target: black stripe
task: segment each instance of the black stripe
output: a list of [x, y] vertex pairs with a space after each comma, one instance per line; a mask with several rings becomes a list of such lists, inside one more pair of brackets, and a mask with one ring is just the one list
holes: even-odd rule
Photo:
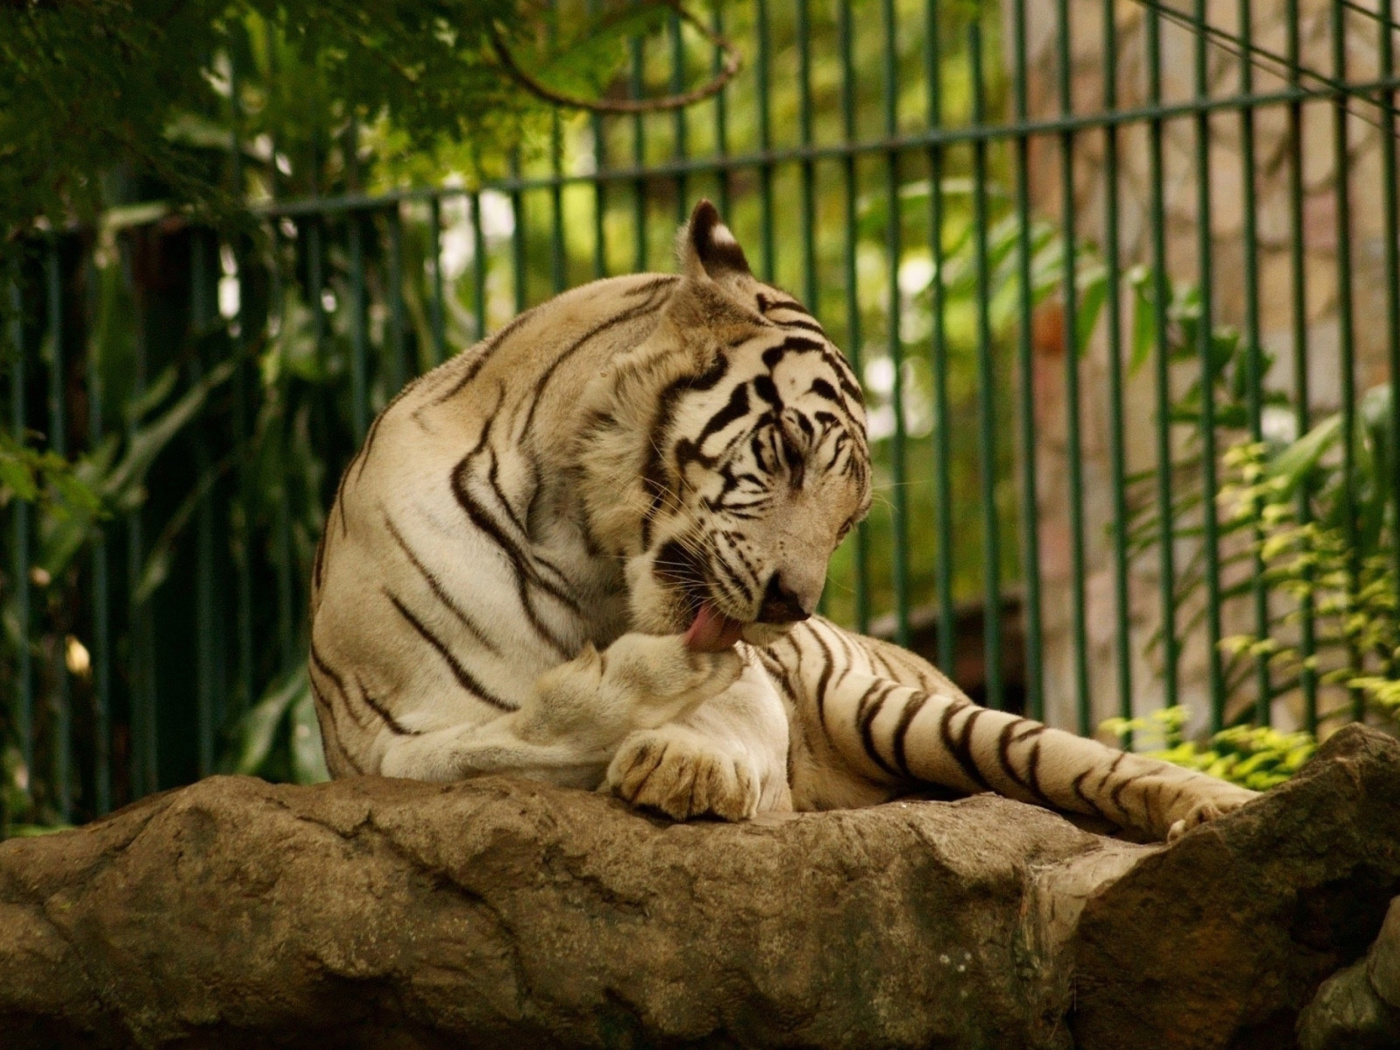
[[[857, 707], [857, 721], [863, 746], [867, 754], [880, 768], [891, 776], [898, 777], [898, 771], [878, 752], [873, 735], [873, 722], [878, 716], [891, 692], [898, 687], [897, 683], [877, 680], [862, 697]], [[880, 690], [879, 696], [871, 697], [876, 690]]]
[[822, 651], [823, 657], [823, 666], [817, 682], [815, 699], [819, 724], [828, 740], [831, 741], [831, 735], [825, 719], [825, 712], [826, 692], [833, 670], [833, 655], [829, 647], [819, 631], [813, 631], [813, 637]]
[[[947, 751], [958, 763], [966, 777], [973, 783], [984, 790], [991, 790], [991, 786], [984, 777], [970, 752], [969, 743], [971, 727], [983, 711], [970, 703], [951, 703], [940, 720], [940, 736]], [[965, 722], [963, 731], [956, 738], [951, 731], [951, 719], [955, 714], [969, 708], [973, 710]]]
[[377, 415], [371, 424], [359, 454], [359, 464], [356, 473], [356, 481], [358, 482], [370, 457], [378, 429], [387, 411], [387, 407]]
[[558, 353], [542, 374], [536, 379], [532, 393], [528, 400], [529, 406], [525, 419], [517, 434], [522, 437], [532, 429], [534, 417], [544, 391], [563, 362], [599, 335], [616, 326], [658, 311], [669, 302], [669, 297], [658, 302], [657, 289], [663, 286], [668, 286], [680, 279], [674, 275], [658, 275], [649, 282], [626, 290], [625, 294], [631, 296], [649, 292], [645, 302], [626, 309], [599, 322]]
[[384, 521], [391, 535], [407, 558], [427, 583], [435, 597], [452, 612], [466, 629], [487, 649], [494, 654], [500, 655], [500, 648], [487, 637], [484, 631], [456, 602], [442, 587], [436, 576], [426, 567], [408, 544], [386, 511]]
[[512, 711], [519, 708], [497, 697], [478, 682], [460, 663], [440, 640], [391, 592], [386, 588], [382, 590], [399, 613], [430, 646], [435, 649], [448, 665], [454, 676], [464, 690], [487, 703], [503, 711]]
[[531, 554], [506, 534], [467, 489], [465, 479], [469, 465], [468, 459], [463, 459], [452, 473], [451, 485], [455, 498], [473, 523], [499, 546], [506, 555], [515, 576], [518, 596], [523, 610], [538, 634], [562, 655], [567, 655], [567, 646], [540, 618], [534, 608], [530, 590], [531, 584], [538, 587], [577, 613], [580, 609], [577, 601], [553, 583], [543, 578], [535, 568]]
[[[1051, 800], [1038, 793], [1030, 781], [1013, 768], [1010, 759], [1010, 749], [1013, 744], [1038, 736], [1045, 731], [1045, 727], [1028, 719], [1017, 718], [1004, 726], [998, 738], [998, 760], [1003, 771], [1011, 781], [1030, 792], [1039, 800], [1049, 805]], [[1017, 728], [1024, 725], [1030, 728], [1015, 736]]]
[[[462, 375], [446, 392], [435, 399], [432, 403], [434, 407], [442, 404], [456, 395], [475, 378], [489, 358], [505, 339], [527, 322], [532, 319], [535, 313], [546, 303], [521, 313], [513, 319], [481, 345], [476, 356], [467, 364]], [[421, 408], [413, 413], [416, 419]]]
[[309, 671], [313, 669], [331, 681], [340, 695], [342, 707], [360, 729], [368, 730], [368, 724], [360, 719], [350, 705], [349, 695], [343, 680], [322, 658], [313, 640], [309, 649], [310, 663]]
[[1084, 793], [1083, 783], [1093, 770], [1085, 770], [1072, 780], [1072, 789], [1076, 797], [1080, 799], [1092, 814], [1107, 820], [1111, 820], [1097, 804]]
[[[1121, 796], [1132, 778], [1125, 778], [1113, 789], [1109, 796], [1110, 800], [1114, 805], [1127, 819], [1131, 819], [1130, 814], [1121, 801]], [[1126, 752], [1121, 752], [1115, 759], [1104, 779], [1105, 784], [1127, 756]]]
[[908, 732], [914, 719], [930, 699], [929, 692], [917, 691], [904, 706], [892, 737], [892, 749], [894, 762], [906, 778], [915, 778], [908, 764], [906, 749]]
[[366, 705], [386, 724], [392, 733], [401, 736], [411, 736], [422, 735], [421, 731], [407, 729], [376, 699], [371, 695], [358, 675], [355, 678], [355, 683], [360, 692], [361, 698]]

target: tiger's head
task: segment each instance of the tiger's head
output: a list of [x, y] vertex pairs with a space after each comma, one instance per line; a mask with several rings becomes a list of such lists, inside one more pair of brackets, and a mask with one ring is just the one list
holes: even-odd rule
[[832, 552], [870, 505], [871, 472], [861, 391], [851, 368], [809, 312], [793, 297], [753, 278], [742, 249], [709, 201], [700, 201], [678, 239], [683, 274], [652, 336], [619, 356], [596, 382], [585, 457], [585, 504], [592, 533], [624, 558], [633, 629], [651, 633], [685, 633], [693, 649], [723, 649], [739, 639], [766, 645], [815, 612]]

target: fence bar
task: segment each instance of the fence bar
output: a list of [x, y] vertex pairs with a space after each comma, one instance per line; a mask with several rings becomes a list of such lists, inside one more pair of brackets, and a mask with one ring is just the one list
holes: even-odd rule
[[[770, 70], [770, 42], [767, 0], [755, 0], [755, 27], [757, 39], [755, 70], [757, 89], [757, 118], [759, 151], [764, 154], [771, 149], [771, 110], [769, 96]], [[774, 166], [771, 161], [761, 161], [758, 167], [762, 258], [762, 280], [771, 283], [775, 280], [776, 263], [773, 220], [773, 180]]]
[[[800, 161], [800, 195], [803, 301], [814, 313], [819, 311], [816, 257], [815, 165], [811, 159]], [[796, 0], [796, 26], [799, 66], [798, 86], [799, 98], [799, 135], [803, 145], [811, 145], [813, 133], [811, 85], [810, 0]]]
[[[635, 175], [632, 181], [632, 194], [634, 239], [634, 272], [645, 272], [648, 266], [646, 179], [643, 173], [646, 169], [645, 122], [641, 113], [633, 115], [633, 158]], [[629, 43], [631, 54], [631, 67], [629, 77], [629, 98], [641, 99], [643, 91], [644, 49], [642, 39], [634, 36]], [[634, 6], [641, 0], [633, 0]]]
[[[196, 654], [195, 694], [198, 774], [203, 778], [214, 770], [214, 645], [214, 523], [211, 493], [207, 491], [201, 497], [196, 519], [195, 624]], [[211, 292], [217, 281], [210, 269], [210, 247], [217, 251], [217, 244], [210, 245], [210, 233], [196, 228], [191, 238], [191, 312], [194, 352], [191, 356], [191, 376], [197, 384], [205, 376], [203, 342], [215, 313]], [[205, 484], [212, 468], [207, 429], [199, 420], [193, 439], [194, 456], [200, 484]]]
[[[1109, 375], [1109, 433], [1112, 498], [1112, 552], [1114, 572], [1115, 670], [1119, 717], [1127, 720], [1133, 717], [1131, 634], [1129, 607], [1129, 572], [1127, 550], [1126, 465], [1125, 461], [1122, 356], [1122, 313], [1119, 233], [1118, 128], [1111, 125], [1104, 128], [1104, 256], [1107, 286], [1107, 359]], [[1115, 0], [1104, 0], [1103, 29], [1105, 67], [1103, 108], [1114, 111], [1118, 103], [1116, 85], [1118, 61]], [[1131, 735], [1124, 744], [1131, 747]]]
[[[47, 237], [46, 266], [48, 322], [51, 355], [49, 374], [49, 416], [48, 444], [50, 450], [63, 458], [67, 458], [65, 365], [61, 261], [57, 235]], [[53, 657], [54, 689], [50, 706], [53, 717], [53, 761], [57, 792], [56, 803], [62, 822], [70, 822], [72, 816], [70, 684], [66, 664], [66, 625], [60, 621], [55, 637], [55, 650]]]
[[[130, 701], [129, 729], [130, 733], [129, 774], [131, 799], [136, 799], [157, 789], [157, 747], [154, 686], [154, 647], [149, 613], [135, 597], [145, 559], [142, 513], [139, 507], [127, 517], [126, 577], [128, 600], [128, 623], [132, 638], [129, 663]], [[130, 248], [124, 252], [126, 277], [134, 295], [136, 320], [133, 344], [132, 398], [139, 399], [145, 391], [147, 375], [147, 301], [137, 288]], [[138, 421], [129, 415], [126, 427], [126, 439], [129, 446], [136, 438]]]
[[[526, 216], [522, 189], [516, 188], [509, 195], [513, 219], [511, 239], [511, 247], [515, 313], [523, 312], [528, 306], [528, 274], [525, 257], [527, 241]], [[512, 175], [519, 175], [520, 156], [518, 151], [512, 151], [510, 158], [510, 168]]]
[[[446, 360], [445, 333], [445, 298], [442, 268], [441, 229], [441, 197], [435, 194], [430, 200], [429, 217], [429, 250], [432, 262], [432, 297], [431, 310], [432, 342], [431, 365], [436, 366]], [[484, 321], [479, 320], [478, 327], [484, 330]], [[479, 268], [483, 263], [479, 256], [476, 261]], [[474, 214], [479, 214], [479, 209], [474, 209]]]
[[[896, 628], [895, 639], [902, 646], [908, 646], [909, 632], [907, 486], [905, 465], [904, 360], [901, 327], [901, 291], [899, 282], [902, 247], [899, 153], [891, 151], [885, 158], [887, 218], [888, 308], [888, 351], [893, 373], [891, 398], [894, 418], [894, 432], [891, 438], [892, 514], [892, 562]], [[897, 25], [892, 0], [883, 0], [884, 49], [883, 64], [885, 122], [887, 133], [892, 136], [898, 131]]]
[[[717, 162], [719, 207], [721, 215], [732, 222], [731, 211], [728, 154], [727, 85], [715, 97], [715, 135]], [[721, 5], [716, 4], [712, 10], [711, 23], [713, 32], [721, 39], [724, 35], [724, 23]], [[717, 45], [712, 51], [711, 76], [719, 76], [723, 66], [723, 53]]]
[[562, 137], [560, 116], [557, 110], [551, 114], [550, 161], [551, 171], [555, 178], [550, 190], [551, 224], [551, 273], [552, 289], [556, 295], [567, 287], [567, 250], [565, 241], [564, 212], [562, 194]]
[[[856, 269], [856, 210], [860, 189], [856, 176], [856, 159], [854, 153], [846, 153], [841, 169], [844, 193], [846, 239], [842, 263], [846, 287], [846, 353], [858, 379], [864, 375], [859, 276]], [[841, 56], [841, 123], [844, 140], [848, 143], [855, 140], [855, 72], [851, 57], [852, 45], [851, 11], [848, 4], [836, 4], [837, 49]], [[870, 629], [870, 530], [868, 522], [862, 521], [856, 528], [852, 538], [856, 580], [856, 629], [865, 635]]]
[[[1295, 427], [1298, 437], [1306, 434], [1310, 427], [1310, 409], [1305, 261], [1306, 230], [1303, 211], [1304, 195], [1303, 126], [1301, 100], [1295, 99], [1288, 104], [1288, 191], [1290, 207], [1290, 297], [1292, 305], [1292, 342], [1293, 346]], [[1299, 599], [1300, 652], [1303, 658], [1300, 673], [1300, 684], [1304, 701], [1304, 727], [1315, 734], [1317, 726], [1317, 675], [1311, 664], [1315, 651], [1315, 611], [1310, 590]], [[1285, 7], [1289, 85], [1296, 88], [1299, 82], [1300, 41], [1298, 0], [1287, 0]], [[1311, 491], [1306, 482], [1299, 487], [1297, 513], [1299, 524], [1305, 526], [1311, 522]], [[1311, 571], [1304, 565], [1302, 576], [1305, 584], [1311, 583]]]
[[[1178, 644], [1176, 628], [1173, 501], [1172, 496], [1172, 452], [1170, 432], [1171, 397], [1167, 315], [1170, 302], [1166, 265], [1163, 135], [1162, 119], [1154, 118], [1148, 125], [1149, 150], [1150, 222], [1152, 229], [1152, 258], [1157, 472], [1157, 510], [1159, 518], [1160, 597], [1164, 703], [1169, 706], [1179, 703], [1177, 676], [1178, 668]], [[1148, 88], [1151, 105], [1160, 106], [1161, 96], [1160, 14], [1154, 9], [1145, 12]]]
[[389, 366], [389, 397], [393, 396], [408, 380], [408, 373], [405, 307], [403, 293], [403, 262], [402, 223], [399, 205], [395, 204], [387, 211], [387, 291], [390, 306], [388, 335], [390, 345]]
[[[18, 639], [17, 668], [17, 689], [15, 699], [14, 719], [22, 761], [28, 781], [31, 801], [36, 780], [33, 759], [33, 674], [30, 632], [31, 624], [30, 505], [26, 500], [15, 499], [13, 503], [14, 581]], [[26, 387], [27, 383], [24, 331], [24, 306], [17, 278], [10, 288], [12, 312], [11, 338], [15, 353], [11, 374], [11, 421], [13, 437], [27, 445]]]
[[486, 279], [488, 262], [482, 216], [482, 194], [476, 191], [470, 199], [473, 239], [473, 297], [475, 320], [474, 339], [479, 340], [485, 337], [488, 322], [487, 313]]
[[[939, 665], [950, 674], [953, 668], [956, 616], [953, 603], [952, 514], [949, 396], [947, 387], [949, 366], [944, 313], [943, 185], [944, 146], [934, 143], [927, 148], [930, 184], [929, 243], [933, 273], [930, 286], [932, 322], [930, 353], [933, 383], [935, 519], [936, 539], [935, 585], [939, 625], [937, 635]], [[933, 128], [942, 125], [941, 60], [937, 0], [925, 0], [925, 45], [924, 68], [927, 85], [928, 124]]]
[[[1347, 619], [1356, 607], [1360, 571], [1358, 541], [1356, 470], [1356, 408], [1351, 231], [1351, 199], [1349, 183], [1349, 140], [1347, 96], [1340, 92], [1333, 102], [1333, 182], [1336, 216], [1337, 305], [1341, 375], [1341, 398], [1344, 507], [1342, 517], [1346, 551], [1345, 582]], [[1344, 84], [1347, 70], [1345, 10], [1340, 0], [1332, 0], [1331, 11], [1333, 77]], [[1343, 628], [1347, 641], [1347, 665], [1354, 674], [1361, 669], [1361, 658], [1355, 633], [1348, 622]], [[1365, 696], [1360, 689], [1350, 688], [1351, 718], [1360, 722], [1365, 716]]]
[[[1210, 696], [1210, 729], [1216, 733], [1223, 727], [1225, 696], [1221, 657], [1220, 575], [1216, 497], [1217, 489], [1217, 464], [1212, 356], [1214, 315], [1213, 302], [1213, 272], [1212, 212], [1209, 152], [1210, 130], [1208, 113], [1201, 111], [1195, 116], [1195, 166], [1196, 170], [1198, 278], [1201, 314], [1197, 336], [1201, 378], [1202, 516], [1202, 549], [1206, 590], [1207, 660]], [[1194, 37], [1194, 91], [1198, 98], [1209, 97], [1206, 33], [1197, 32]], [[1207, 10], [1206, 0], [1195, 0], [1196, 17], [1204, 24]]]
[[[686, 80], [685, 55], [680, 16], [673, 11], [668, 18], [668, 30], [671, 48], [671, 74], [670, 87], [673, 94], [684, 92]], [[683, 162], [688, 159], [687, 117], [685, 107], [675, 109], [673, 116], [674, 157]], [[689, 193], [687, 172], [681, 171], [675, 177], [675, 210], [677, 226], [684, 225], [689, 215]]]
[[352, 351], [351, 365], [352, 430], [357, 446], [364, 440], [368, 424], [368, 405], [366, 379], [367, 335], [366, 330], [366, 308], [363, 239], [363, 214], [356, 212], [349, 216], [348, 233]]
[[[110, 589], [105, 527], [99, 526], [93, 534], [91, 557], [92, 587], [92, 638], [90, 664], [93, 684], [94, 746], [94, 815], [103, 816], [112, 810], [112, 788], [111, 667], [112, 657], [109, 597]], [[86, 379], [88, 403], [88, 447], [93, 450], [101, 444], [104, 423], [102, 375], [95, 340], [90, 340], [86, 356]], [[87, 269], [88, 314], [95, 317], [98, 279], [94, 262], [89, 253], [83, 263]]]
[[[1070, 492], [1069, 499], [1071, 569], [1070, 597], [1077, 727], [1086, 736], [1091, 730], [1092, 706], [1087, 667], [1088, 654], [1084, 581], [1085, 571], [1081, 421], [1080, 364], [1078, 341], [1077, 252], [1074, 170], [1074, 130], [1066, 129], [1059, 134], [1063, 260], [1063, 336], [1065, 351], [1065, 407], [1067, 423], [1066, 451]], [[1058, 28], [1057, 90], [1061, 115], [1072, 115], [1070, 26], [1068, 0], [1057, 0]]]
[[[1253, 109], [1245, 108], [1240, 111], [1242, 195], [1242, 230], [1244, 261], [1244, 333], [1247, 341], [1248, 399], [1251, 440], [1262, 441], [1263, 369], [1259, 305], [1259, 286], [1257, 245], [1256, 148]], [[1269, 596], [1260, 548], [1263, 538], [1262, 528], [1256, 524], [1251, 537], [1253, 549], [1251, 591], [1256, 634], [1261, 639], [1269, 636]], [[1238, 16], [1241, 42], [1240, 90], [1245, 93], [1253, 92], [1253, 67], [1250, 57], [1252, 38], [1252, 0], [1240, 0]], [[1268, 654], [1262, 653], [1255, 658], [1256, 694], [1254, 724], [1262, 726], [1270, 725], [1272, 692]]]
[[[1201, 109], [1209, 113], [1234, 112], [1243, 107], [1263, 108], [1298, 101], [1333, 98], [1337, 90], [1331, 87], [1308, 89], [1300, 87], [1248, 95], [1232, 95], [1122, 109], [1110, 114], [1087, 114], [976, 126], [960, 125], [902, 133], [893, 138], [877, 137], [853, 145], [857, 153], [882, 155], [892, 149], [903, 151], [925, 150], [935, 143], [948, 146], [981, 140], [989, 143], [1068, 130], [1081, 131], [1190, 117]], [[844, 144], [815, 144], [807, 148], [797, 144], [721, 158], [706, 157], [613, 168], [601, 173], [560, 175], [559, 182], [585, 184], [601, 179], [608, 182], [634, 182], [657, 178], [674, 178], [675, 174], [706, 175], [794, 162], [809, 157], [816, 161], [841, 158], [850, 150]], [[348, 194], [334, 198], [293, 200], [259, 204], [249, 210], [261, 215], [333, 214], [398, 201], [421, 200], [467, 194], [467, 188], [438, 187], [397, 190], [379, 194]], [[541, 190], [551, 186], [556, 179], [550, 174], [508, 177], [493, 181], [492, 188], [501, 192]], [[1358, 81], [1345, 86], [1350, 98], [1363, 101], [1372, 95], [1400, 90], [1400, 77]]]
[[[1397, 197], [1396, 126], [1393, 93], [1383, 97], [1380, 143], [1382, 163], [1383, 229], [1393, 232], [1384, 239], [1384, 253], [1387, 349], [1390, 384], [1390, 432], [1393, 444], [1389, 451], [1392, 477], [1388, 480], [1395, 506], [1391, 537], [1392, 569], [1397, 588], [1396, 607], [1400, 610], [1400, 262], [1397, 239], [1393, 234], [1400, 227], [1400, 216], [1397, 212]], [[1393, 13], [1393, 0], [1380, 0], [1380, 74], [1388, 80], [1394, 72]], [[1390, 672], [1394, 673], [1396, 657], [1392, 655]]]
[[[977, 273], [977, 360], [979, 411], [979, 467], [981, 472], [985, 609], [984, 614], [986, 705], [993, 708], [1002, 708], [1000, 555], [999, 526], [996, 502], [995, 385], [989, 312], [990, 283], [987, 239], [988, 219], [986, 184], [988, 169], [985, 143], [979, 142], [973, 146], [974, 235]], [[982, 46], [980, 24], [974, 21], [967, 30], [971, 81], [971, 118], [976, 123], [984, 118], [985, 87], [982, 65]]]

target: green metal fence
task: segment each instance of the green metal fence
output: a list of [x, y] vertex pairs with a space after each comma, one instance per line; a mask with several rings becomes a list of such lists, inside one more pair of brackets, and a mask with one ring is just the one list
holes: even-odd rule
[[[1360, 426], [1362, 387], [1400, 376], [1392, 10], [1344, 2], [1173, 6], [1093, 0], [1009, 0], [999, 7], [906, 2], [772, 4], [758, 0], [703, 9], [711, 27], [745, 53], [745, 70], [715, 100], [669, 115], [555, 117], [542, 138], [508, 158], [506, 176], [403, 190], [380, 187], [357, 127], [331, 129], [320, 152], [245, 165], [250, 145], [235, 140], [229, 159], [253, 218], [239, 233], [202, 228], [158, 206], [117, 209], [103, 227], [34, 234], [12, 295], [8, 383], [12, 435], [79, 462], [108, 511], [11, 497], [6, 538], [5, 767], [8, 820], [85, 820], [151, 791], [243, 763], [282, 777], [314, 770], [314, 725], [300, 680], [310, 556], [339, 474], [376, 412], [401, 384], [552, 293], [597, 276], [670, 267], [673, 232], [700, 195], [714, 198], [763, 276], [804, 297], [868, 385], [880, 493], [875, 511], [832, 561], [827, 614], [925, 650], [981, 699], [1091, 732], [1100, 718], [1193, 698], [1206, 725], [1270, 717], [1287, 700], [1308, 729], [1329, 713], [1322, 668], [1305, 659], [1295, 683], [1259, 645], [1234, 658], [1219, 643], [1232, 631], [1287, 638], [1306, 658], [1321, 646], [1319, 596], [1273, 587], [1256, 544], [1268, 524], [1224, 527], [1216, 500], [1226, 447], [1267, 433], [1285, 405], [1297, 437], [1335, 410], [1338, 500], [1348, 547], [1344, 596], [1400, 574], [1363, 577], [1358, 528], [1392, 551], [1400, 475], [1395, 398], [1365, 400], [1378, 425]], [[635, 97], [679, 89], [719, 67], [714, 48], [675, 19], [658, 38], [634, 41], [624, 86]], [[325, 172], [325, 196], [279, 200], [277, 172]], [[1362, 652], [1348, 635], [1345, 664], [1394, 676], [1394, 654]], [[1309, 480], [1295, 495], [1299, 522], [1317, 516], [1323, 487]], [[291, 734], [281, 759], [266, 746], [279, 731]], [[1322, 207], [1317, 170], [1336, 171]], [[1358, 69], [1347, 44], [1379, 57]]]

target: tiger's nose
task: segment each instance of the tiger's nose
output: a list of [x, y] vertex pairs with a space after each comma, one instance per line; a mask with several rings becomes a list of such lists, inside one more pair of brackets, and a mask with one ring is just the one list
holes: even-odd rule
[[758, 622], [772, 624], [783, 624], [801, 621], [810, 617], [812, 610], [805, 607], [798, 594], [787, 588], [782, 581], [780, 573], [774, 573], [769, 579], [765, 594], [759, 611]]

